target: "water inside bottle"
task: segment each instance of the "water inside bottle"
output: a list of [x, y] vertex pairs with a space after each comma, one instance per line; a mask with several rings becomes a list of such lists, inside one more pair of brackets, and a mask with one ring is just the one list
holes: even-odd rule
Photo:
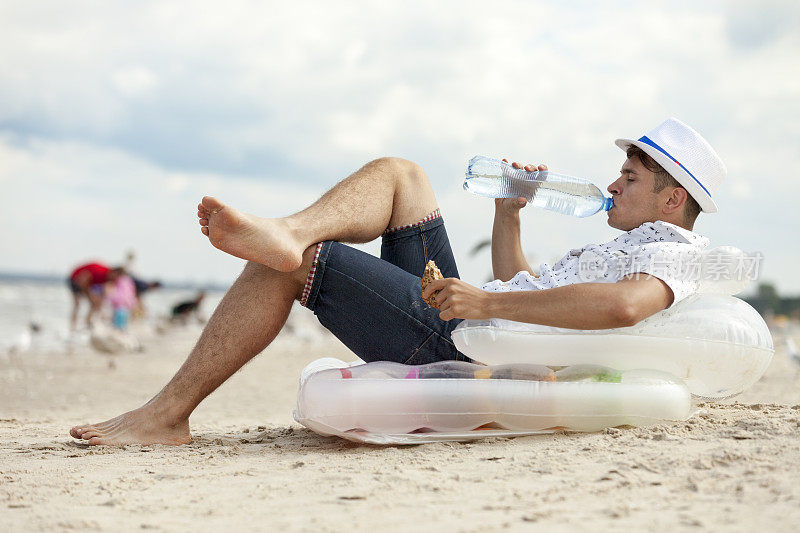
[[605, 208], [610, 203], [597, 186], [588, 181], [547, 171], [528, 172], [489, 158], [474, 158], [470, 163], [464, 184], [464, 188], [476, 194], [494, 198], [506, 198], [525, 197], [531, 205], [564, 214], [581, 217], [592, 215]]

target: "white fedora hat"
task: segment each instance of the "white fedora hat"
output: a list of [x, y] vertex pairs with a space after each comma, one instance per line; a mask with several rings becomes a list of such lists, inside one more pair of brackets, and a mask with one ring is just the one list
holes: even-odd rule
[[616, 139], [615, 144], [625, 151], [632, 145], [639, 147], [649, 155], [677, 180], [698, 203], [703, 212], [711, 213], [719, 211], [712, 196], [726, 176], [726, 167], [716, 152], [702, 136], [686, 124], [674, 118], [670, 118], [637, 140], [625, 139]]

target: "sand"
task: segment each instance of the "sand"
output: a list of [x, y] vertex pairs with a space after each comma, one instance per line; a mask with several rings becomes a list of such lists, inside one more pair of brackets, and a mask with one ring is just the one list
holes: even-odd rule
[[562, 433], [521, 438], [398, 447], [360, 445], [314, 434], [291, 420], [299, 372], [306, 363], [323, 355], [352, 360], [352, 355], [331, 336], [304, 340], [285, 334], [202, 404], [192, 418], [193, 443], [179, 447], [89, 447], [75, 441], [67, 433], [72, 424], [100, 421], [141, 404], [162, 386], [183, 360], [198, 332], [192, 328], [172, 331], [146, 343], [147, 352], [109, 358], [86, 349], [69, 355], [29, 353], [0, 357], [0, 530], [242, 530], [386, 530], [390, 531], [599, 530], [796, 530], [800, 515], [800, 366], [791, 363], [780, 346], [765, 378], [732, 402], [699, 405], [700, 412], [688, 421], [641, 429], [615, 428], [594, 434]]

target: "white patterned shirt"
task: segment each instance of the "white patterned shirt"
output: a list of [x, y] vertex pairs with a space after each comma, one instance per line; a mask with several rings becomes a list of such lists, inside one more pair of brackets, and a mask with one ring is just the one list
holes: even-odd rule
[[658, 278], [668, 285], [674, 294], [673, 305], [698, 290], [698, 277], [689, 272], [693, 265], [699, 265], [700, 255], [710, 242], [707, 238], [688, 230], [667, 222], [657, 221], [645, 223], [604, 244], [588, 244], [581, 248], [572, 250], [551, 267], [547, 262], [540, 265], [540, 276], [536, 277], [525, 271], [518, 272], [510, 281], [495, 280], [481, 286], [483, 290], [491, 292], [503, 292], [546, 289], [578, 283], [591, 282], [614, 283], [631, 274], [639, 272], [646, 273]]

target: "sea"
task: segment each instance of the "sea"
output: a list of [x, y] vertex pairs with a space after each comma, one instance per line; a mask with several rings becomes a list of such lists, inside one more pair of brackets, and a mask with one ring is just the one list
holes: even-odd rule
[[[87, 336], [85, 331], [70, 332], [70, 321], [73, 299], [65, 279], [29, 275], [9, 274], [0, 274], [0, 353], [7, 353], [11, 351], [22, 352], [34, 349], [38, 352], [62, 352]], [[224, 287], [203, 287], [188, 285], [166, 285], [165, 287], [147, 292], [142, 298], [147, 314], [140, 320], [153, 326], [169, 317], [172, 307], [180, 302], [194, 299], [201, 289], [207, 293], [200, 314], [208, 318], [224, 295]], [[84, 301], [81, 308], [81, 317], [88, 311], [88, 304]], [[83, 321], [79, 319], [79, 326], [83, 328]]]
[[[91, 334], [84, 326], [85, 321], [79, 318], [77, 331], [70, 331], [70, 318], [73, 302], [73, 298], [65, 279], [33, 275], [0, 273], [0, 356], [16, 353], [34, 352], [39, 353], [69, 353], [80, 347], [89, 347]], [[211, 316], [227, 290], [226, 286], [203, 286], [188, 284], [166, 283], [164, 287], [146, 292], [142, 298], [146, 313], [143, 317], [131, 321], [128, 335], [135, 337], [135, 341], [147, 343], [149, 337], [164, 331], [164, 325], [168, 323], [172, 308], [178, 303], [195, 299], [200, 290], [206, 292], [198, 316], [201, 320], [194, 320], [186, 326], [169, 326], [193, 328], [199, 334], [205, 321]], [[328, 340], [332, 337], [331, 333], [320, 324], [312, 312], [296, 302], [285, 326], [280, 334], [281, 338], [292, 339], [306, 343], [311, 343]], [[111, 329], [110, 309], [104, 306], [104, 311], [99, 320], [99, 327]], [[85, 317], [89, 304], [83, 300], [79, 317]]]

